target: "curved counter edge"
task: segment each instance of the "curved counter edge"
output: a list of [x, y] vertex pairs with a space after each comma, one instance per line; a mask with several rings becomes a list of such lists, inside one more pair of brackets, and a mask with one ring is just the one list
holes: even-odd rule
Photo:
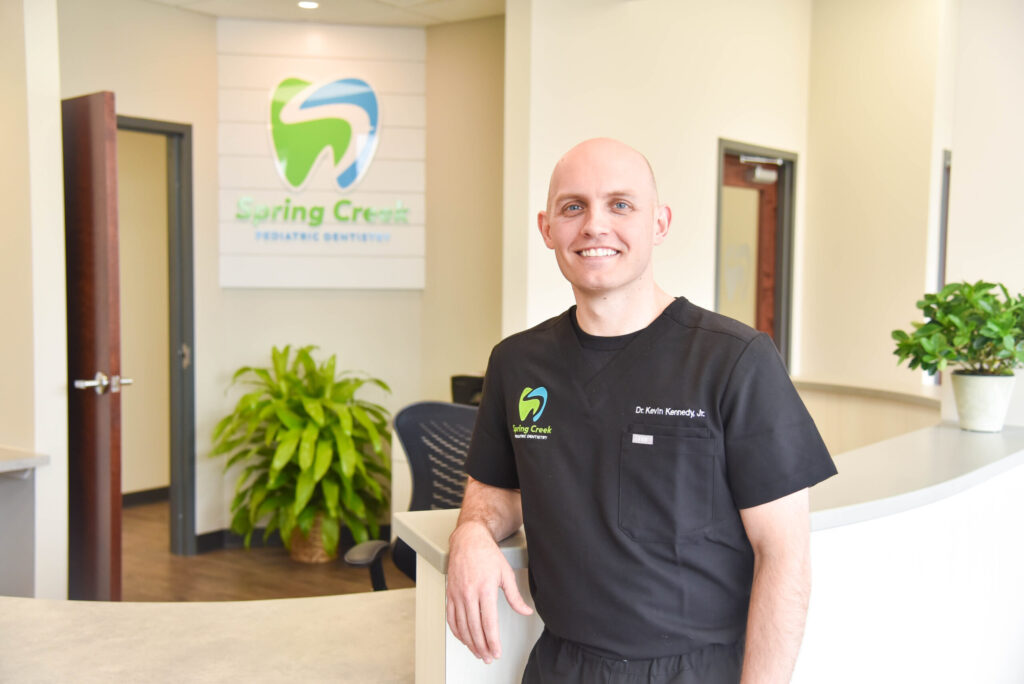
[[381, 592], [261, 601], [168, 603], [90, 602], [0, 597], [0, 681], [143, 681], [158, 682], [297, 681], [349, 681], [404, 684], [413, 682], [414, 588]]
[[819, 530], [881, 518], [924, 506], [950, 497], [1024, 464], [1024, 427], [1007, 426], [1001, 433], [978, 433], [965, 431], [953, 424], [943, 423], [834, 456], [840, 474], [811, 488], [811, 530]]
[[793, 378], [793, 384], [799, 390], [805, 390], [886, 400], [938, 409], [941, 405], [940, 391], [937, 386], [923, 386], [917, 391], [902, 391], [839, 383]]
[[[954, 424], [940, 424], [835, 456], [839, 474], [811, 488], [811, 528], [816, 531], [882, 518], [939, 501], [964, 491], [1024, 464], [1024, 427], [1008, 426], [1001, 433], [974, 433], [961, 430]], [[457, 521], [458, 509], [396, 513], [393, 519], [394, 532], [405, 541], [430, 565], [443, 573], [447, 570], [449, 536]], [[527, 564], [525, 533], [521, 530], [499, 544], [513, 568], [525, 568]]]

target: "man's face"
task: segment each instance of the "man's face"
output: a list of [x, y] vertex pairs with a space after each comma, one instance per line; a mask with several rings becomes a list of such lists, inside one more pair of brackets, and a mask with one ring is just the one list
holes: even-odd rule
[[647, 163], [639, 153], [625, 145], [611, 140], [599, 139], [585, 142], [572, 149], [555, 167], [549, 190], [547, 210], [539, 213], [538, 223], [545, 245], [554, 250], [560, 270], [577, 292], [593, 295], [604, 295], [626, 290], [652, 280], [652, 247], [661, 243], [667, 233], [671, 216], [669, 208], [659, 206], [653, 178]]

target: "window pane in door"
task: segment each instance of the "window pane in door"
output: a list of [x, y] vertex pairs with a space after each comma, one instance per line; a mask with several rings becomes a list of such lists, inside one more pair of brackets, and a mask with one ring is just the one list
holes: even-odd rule
[[756, 325], [756, 287], [758, 216], [758, 191], [750, 188], [722, 186], [721, 227], [718, 273], [718, 302], [719, 312], [753, 327]]

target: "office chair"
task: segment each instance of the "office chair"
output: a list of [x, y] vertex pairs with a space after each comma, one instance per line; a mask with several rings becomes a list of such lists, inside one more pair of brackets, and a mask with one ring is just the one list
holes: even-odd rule
[[[412, 493], [409, 511], [460, 508], [465, 484], [464, 464], [477, 412], [476, 407], [440, 402], [429, 401], [411, 404], [398, 412], [394, 419], [394, 430], [406, 455], [412, 476]], [[350, 565], [369, 568], [374, 591], [387, 589], [382, 566], [383, 555], [390, 548], [395, 566], [415, 581], [416, 553], [403, 541], [397, 538], [393, 544], [383, 540], [371, 540], [352, 547], [344, 556], [344, 561]]]

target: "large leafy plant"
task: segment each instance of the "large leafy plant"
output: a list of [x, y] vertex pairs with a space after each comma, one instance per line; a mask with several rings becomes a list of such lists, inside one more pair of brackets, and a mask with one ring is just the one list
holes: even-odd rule
[[265, 541], [276, 528], [287, 547], [296, 528], [307, 537], [319, 515], [322, 542], [329, 555], [336, 553], [342, 525], [347, 526], [357, 543], [379, 535], [379, 520], [388, 503], [389, 464], [384, 449], [390, 438], [387, 409], [356, 396], [367, 384], [391, 391], [381, 379], [345, 372], [336, 375], [334, 354], [319, 366], [312, 357], [313, 345], [297, 349], [292, 357], [290, 345], [280, 349], [273, 347], [271, 368], [243, 366], [234, 374], [231, 385], [240, 381], [255, 388], [240, 398], [233, 411], [218, 423], [213, 433], [213, 456], [227, 455], [226, 470], [238, 464], [244, 466], [232, 505], [232, 531], [243, 536], [247, 548], [257, 524], [266, 518]]
[[891, 335], [896, 342], [895, 354], [901, 362], [908, 360], [911, 369], [921, 368], [930, 373], [944, 370], [951, 364], [962, 373], [982, 375], [1012, 375], [1014, 368], [1024, 366], [1024, 293], [1013, 298], [1004, 285], [979, 281], [975, 283], [961, 282], [951, 283], [935, 294], [926, 294], [916, 305], [925, 315], [925, 322], [913, 322], [913, 331], [894, 330]]

